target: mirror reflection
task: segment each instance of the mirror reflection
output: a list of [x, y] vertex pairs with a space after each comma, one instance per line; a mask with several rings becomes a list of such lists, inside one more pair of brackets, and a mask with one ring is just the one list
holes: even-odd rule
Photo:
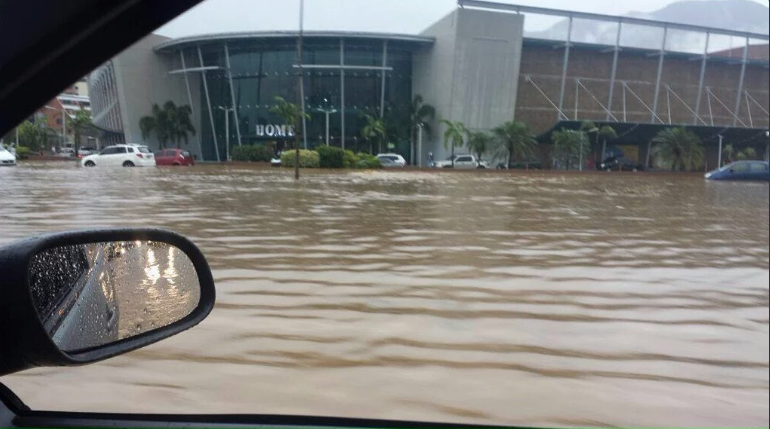
[[44, 327], [57, 346], [65, 352], [81, 351], [105, 345], [161, 328], [184, 318], [196, 308], [200, 299], [200, 285], [193, 263], [183, 251], [166, 243], [144, 241], [83, 244], [47, 249], [37, 254], [31, 261], [29, 275], [31, 294]]

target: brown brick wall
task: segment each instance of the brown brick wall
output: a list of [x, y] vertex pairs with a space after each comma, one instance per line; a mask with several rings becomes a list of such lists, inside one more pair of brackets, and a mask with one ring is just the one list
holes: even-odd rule
[[[557, 120], [556, 110], [527, 79], [528, 75], [554, 103], [558, 105], [564, 49], [525, 43], [522, 57], [519, 93], [517, 102], [516, 119], [528, 123], [535, 133], [542, 133], [551, 128]], [[578, 119], [606, 120], [606, 113], [599, 103], [607, 105], [613, 53], [573, 46], [571, 50], [564, 102], [564, 113], [571, 119], [575, 119], [576, 77], [598, 99], [597, 103], [585, 89], [580, 89]], [[650, 122], [652, 115], [641, 102], [652, 108], [659, 56], [641, 52], [620, 52], [612, 112], [619, 121], [623, 121], [623, 80], [641, 100], [637, 99], [630, 91], [626, 92], [626, 122]], [[689, 109], [695, 109], [701, 62], [695, 55], [691, 58], [669, 54], [665, 59], [657, 113], [661, 120], [668, 123], [670, 97], [671, 122], [675, 124], [693, 124], [694, 115]], [[716, 97], [730, 108], [734, 110], [741, 64], [712, 61], [708, 65], [704, 87], [710, 87]], [[747, 68], [745, 87], [765, 110], [769, 110], [768, 82], [770, 78], [767, 67], [750, 64]], [[732, 115], [713, 97], [712, 107], [715, 125], [732, 125]], [[766, 128], [770, 125], [767, 114], [751, 103], [753, 123], [756, 128]], [[700, 112], [701, 118], [710, 124], [708, 99], [704, 90]], [[749, 117], [744, 98], [739, 116], [748, 126]], [[667, 96], [667, 84], [672, 90], [671, 96]]]

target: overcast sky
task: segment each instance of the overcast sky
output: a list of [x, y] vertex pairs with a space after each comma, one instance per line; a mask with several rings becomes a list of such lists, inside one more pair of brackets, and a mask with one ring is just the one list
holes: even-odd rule
[[[457, 4], [456, 0], [306, 0], [305, 25], [307, 30], [333, 30], [387, 32], [414, 34], [418, 33], [451, 11]], [[298, 29], [299, 0], [208, 0], [157, 31], [157, 33], [171, 37], [210, 33], [240, 31], [291, 30]], [[671, 0], [501, 0], [508, 3], [618, 15], [634, 11], [649, 12], [662, 8], [673, 1]], [[527, 31], [544, 29], [553, 24], [554, 20], [544, 19], [537, 20], [530, 16], [527, 25]], [[767, 6], [769, 0], [754, 0]]]

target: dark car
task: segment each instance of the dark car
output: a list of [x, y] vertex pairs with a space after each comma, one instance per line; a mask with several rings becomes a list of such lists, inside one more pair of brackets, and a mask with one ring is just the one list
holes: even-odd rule
[[195, 166], [195, 161], [192, 155], [188, 151], [180, 149], [164, 149], [155, 153], [156, 166]]
[[644, 171], [644, 166], [626, 157], [609, 157], [599, 164], [597, 168], [598, 170], [607, 171], [630, 171], [635, 172], [640, 171]]
[[768, 162], [760, 161], [739, 161], [708, 173], [704, 176], [707, 180], [720, 181], [770, 181], [770, 168]]

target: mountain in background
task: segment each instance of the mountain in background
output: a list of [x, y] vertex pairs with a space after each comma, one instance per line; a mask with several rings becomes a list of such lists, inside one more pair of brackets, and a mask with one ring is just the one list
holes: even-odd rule
[[[770, 25], [770, 8], [749, 0], [711, 0], [697, 1], [689, 0], [676, 2], [656, 11], [650, 13], [632, 12], [626, 15], [630, 17], [694, 25], [768, 34]], [[578, 42], [614, 45], [616, 38], [617, 24], [577, 19], [573, 22], [573, 41]], [[662, 45], [662, 29], [653, 28], [624, 24], [621, 44], [625, 46], [655, 49]], [[670, 30], [667, 46], [669, 50], [692, 52], [702, 51], [705, 45], [705, 35], [677, 30]], [[545, 31], [527, 32], [526, 37], [565, 40], [568, 28], [568, 20], [564, 19]], [[743, 41], [725, 36], [712, 36], [710, 51], [725, 50], [742, 46]], [[751, 43], [762, 43], [757, 40]]]

